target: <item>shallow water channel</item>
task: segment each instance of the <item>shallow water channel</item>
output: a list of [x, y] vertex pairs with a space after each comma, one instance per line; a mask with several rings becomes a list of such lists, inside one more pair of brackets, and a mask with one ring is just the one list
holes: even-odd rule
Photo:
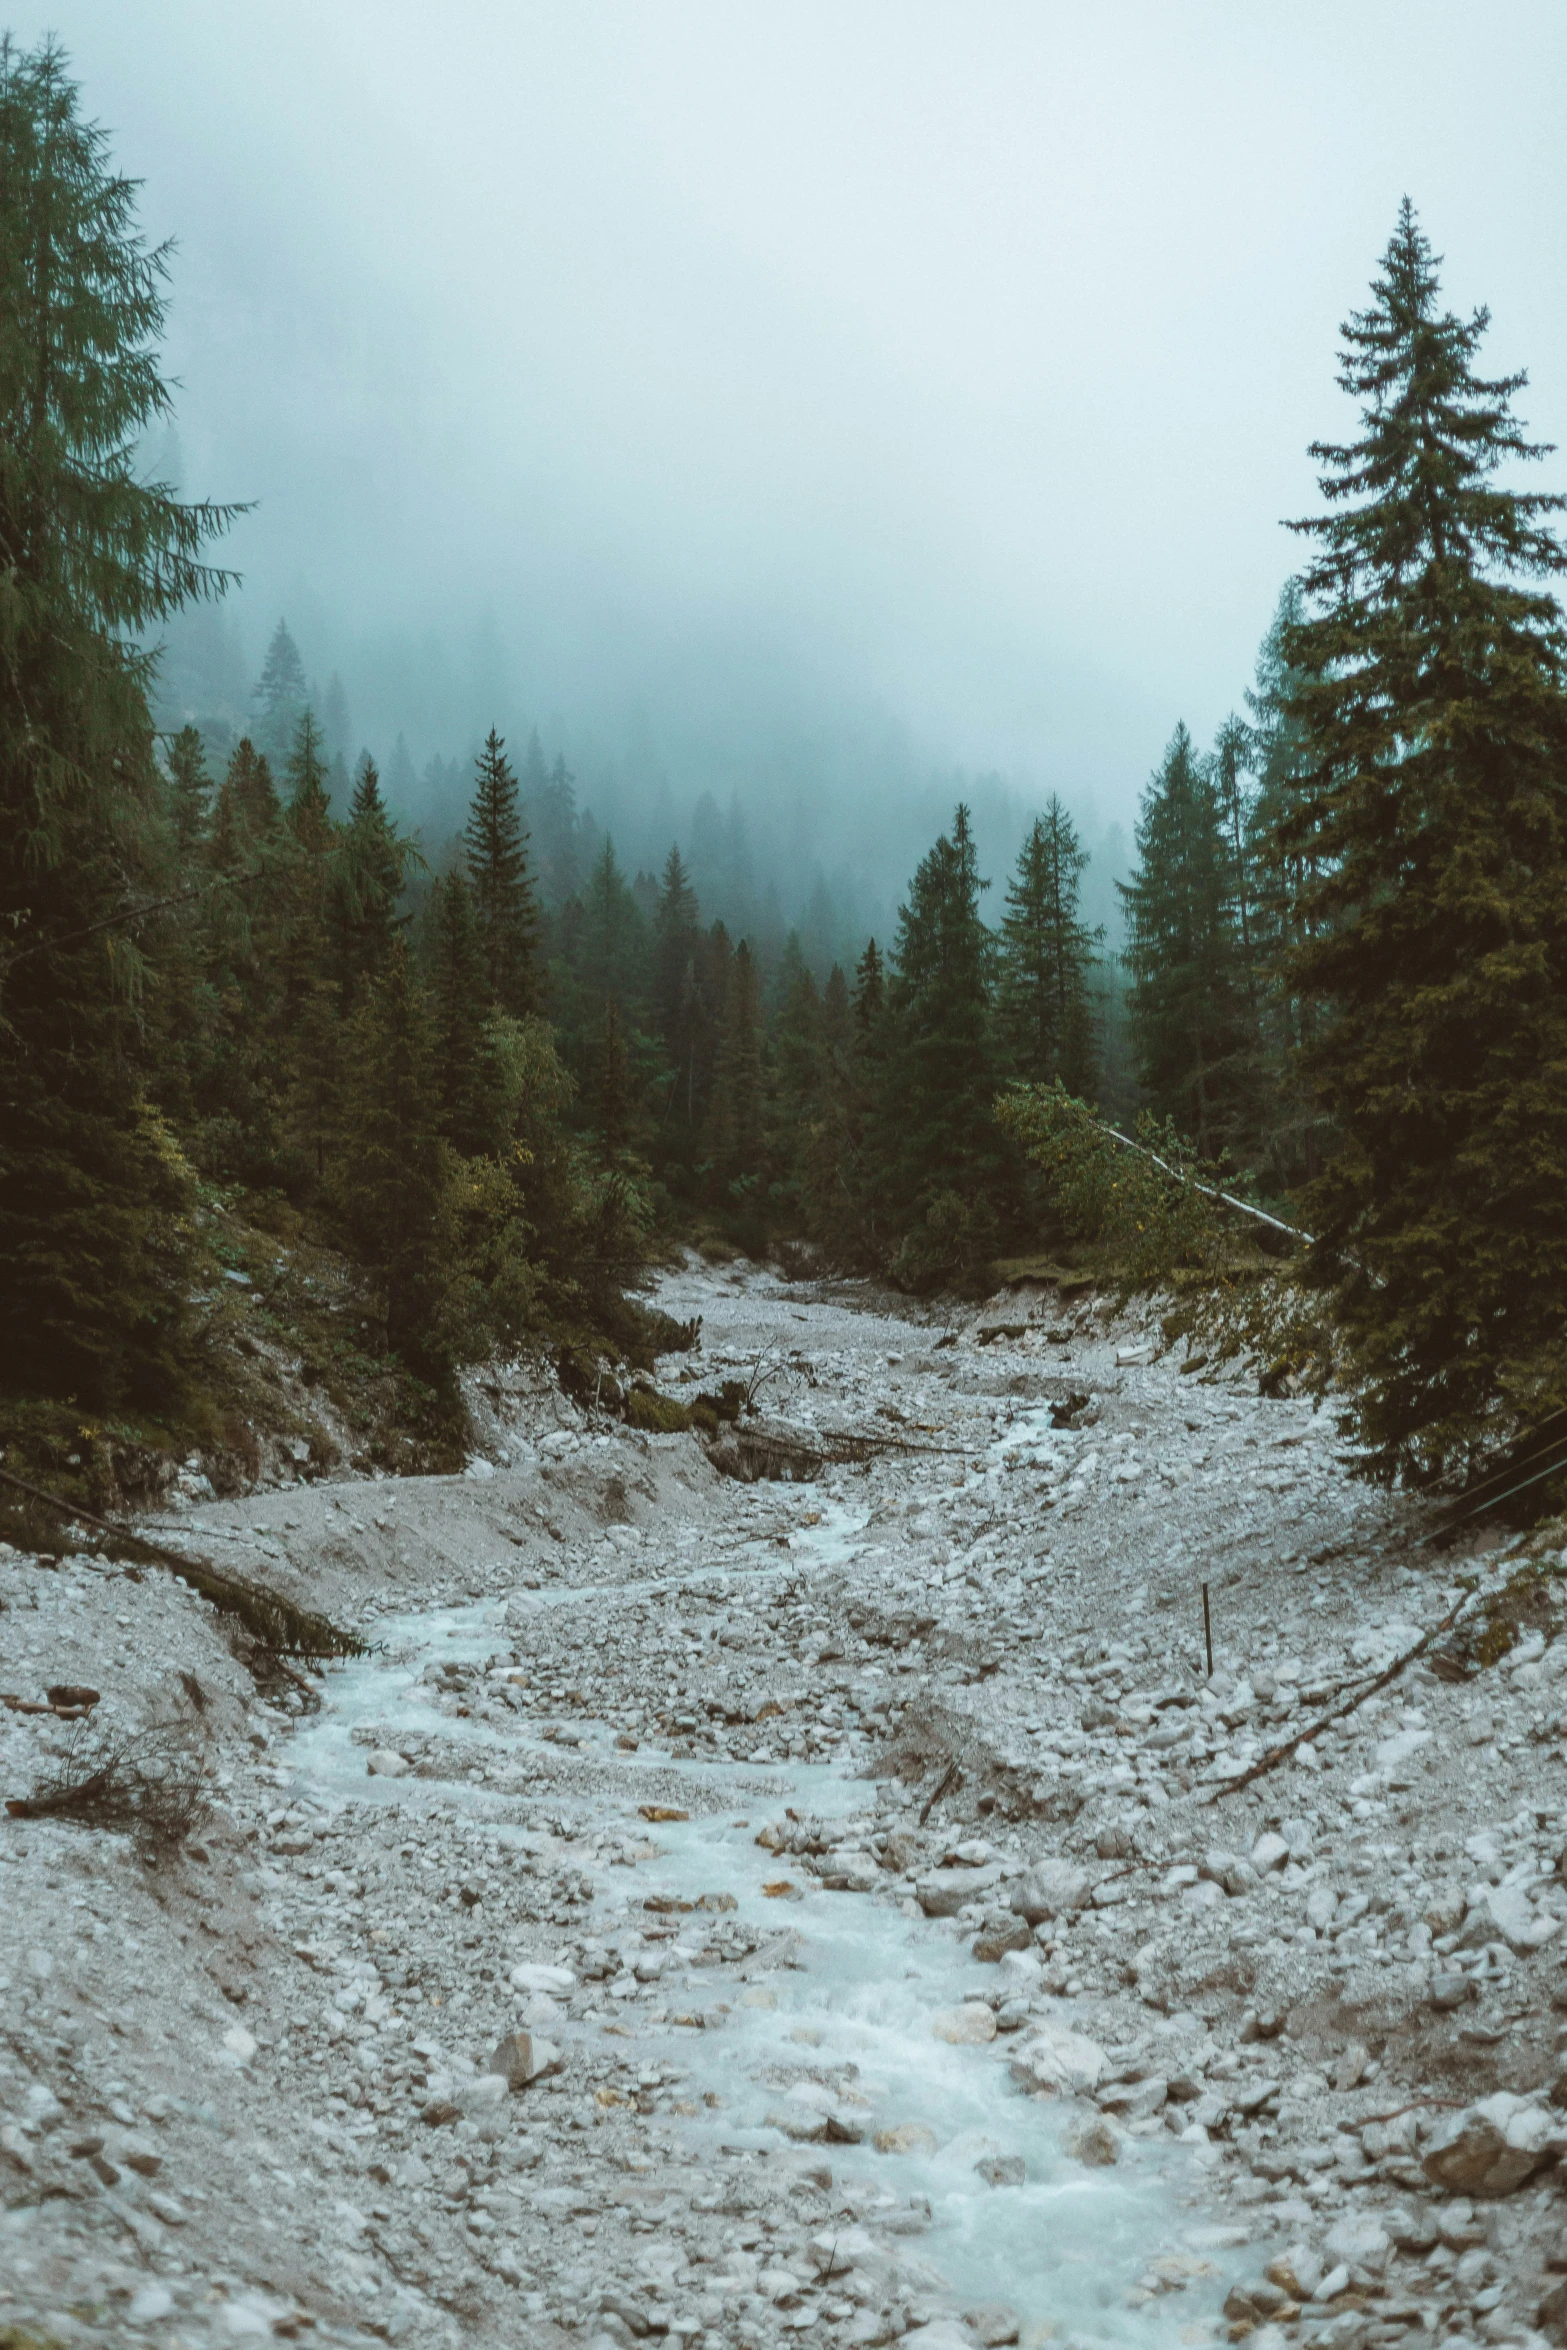
[[[635, 1899], [730, 1894], [740, 1919], [773, 1938], [786, 1929], [797, 1938], [788, 1960], [748, 1985], [724, 1984], [729, 2010], [716, 2031], [681, 2028], [669, 2011], [712, 1996], [712, 1982], [693, 1981], [682, 1999], [681, 1941], [668, 1942], [667, 1981], [622, 2009], [640, 2064], [677, 2079], [696, 2116], [667, 2122], [712, 2161], [715, 2183], [731, 2172], [735, 2148], [761, 2152], [787, 2143], [768, 2117], [786, 2103], [790, 2078], [820, 2071], [863, 2121], [864, 2142], [821, 2148], [839, 2181], [868, 2182], [906, 2208], [928, 2202], [931, 2223], [897, 2251], [935, 2269], [965, 2305], [1005, 2300], [1021, 2315], [1023, 2344], [1074, 2334], [1087, 2340], [1164, 2345], [1208, 2341], [1225, 2285], [1222, 2230], [1202, 2227], [1201, 2176], [1190, 2149], [1162, 2139], [1125, 2139], [1114, 2169], [1087, 2169], [1062, 2149], [1080, 2105], [1021, 2093], [1009, 2078], [1007, 2037], [985, 2046], [951, 2045], [933, 2036], [932, 2016], [980, 1992], [967, 1936], [866, 1894], [824, 1891], [797, 1863], [757, 1848], [756, 1829], [785, 1810], [826, 1818], [867, 1810], [867, 1789], [851, 1762], [813, 1765], [673, 1759], [644, 1743], [634, 1755], [616, 1754], [608, 1731], [589, 1725], [581, 1752], [598, 1767], [628, 1775], [624, 1806], [604, 1800], [599, 1824], [660, 1848], [635, 1867]], [[384, 1619], [376, 1653], [332, 1671], [321, 1711], [297, 1729], [291, 1752], [298, 1786], [330, 1801], [384, 1802], [414, 1815], [438, 1801], [492, 1819], [503, 1798], [464, 1782], [368, 1777], [355, 1726], [398, 1724], [519, 1754], [560, 1754], [521, 1722], [497, 1726], [440, 1712], [420, 1674], [430, 1661], [486, 1658], [518, 1637], [500, 1599]], [[517, 1595], [540, 1611], [706, 1582], [741, 1588], [841, 1562], [853, 1553], [866, 1513], [832, 1502], [783, 1558], [759, 1541], [753, 1568], [732, 1554], [722, 1567]], [[645, 1828], [630, 1780], [649, 1766], [724, 1785], [726, 1809]], [[989, 2185], [975, 2165], [992, 2156], [1022, 2158], [1023, 2183]], [[907, 2152], [878, 2153], [874, 2134], [904, 2124], [924, 2125]], [[602, 1896], [581, 1930], [614, 1937], [627, 1927]], [[558, 2044], [598, 2035], [603, 2020], [544, 2024]], [[1130, 2299], [1156, 2262], [1173, 2289]], [[769, 1897], [762, 1888], [787, 1876], [797, 1897]]]

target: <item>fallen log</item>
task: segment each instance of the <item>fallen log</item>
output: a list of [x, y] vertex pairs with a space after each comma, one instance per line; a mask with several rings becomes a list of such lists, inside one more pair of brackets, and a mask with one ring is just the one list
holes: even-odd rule
[[288, 1655], [309, 1658], [346, 1657], [365, 1653], [365, 1643], [320, 1613], [297, 1605], [262, 1585], [219, 1568], [207, 1559], [193, 1558], [158, 1543], [122, 1523], [107, 1520], [0, 1467], [0, 1482], [46, 1504], [64, 1519], [85, 1521], [124, 1545], [138, 1564], [150, 1561], [173, 1572], [222, 1611], [242, 1621], [255, 1638], [279, 1660]]

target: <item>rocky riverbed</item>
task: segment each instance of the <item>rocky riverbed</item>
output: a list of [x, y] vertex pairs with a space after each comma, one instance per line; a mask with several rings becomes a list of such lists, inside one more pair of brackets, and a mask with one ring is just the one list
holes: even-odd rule
[[[255, 1680], [220, 1616], [173, 1577], [92, 1559], [0, 1557], [0, 1792], [17, 1798], [129, 1741], [203, 1817], [155, 1866], [123, 1828], [9, 1817], [0, 1828], [0, 2341], [772, 2345], [1224, 2342], [1353, 2350], [1434, 2335], [1499, 2342], [1567, 2338], [1567, 2086], [1561, 2082], [1567, 1702], [1552, 1538], [1438, 1548], [1426, 1513], [1355, 1484], [1330, 1413], [1182, 1358], [1092, 1297], [1029, 1289], [956, 1311], [690, 1262], [661, 1302], [704, 1323], [700, 1353], [662, 1366], [665, 1388], [745, 1381], [762, 1413], [707, 1447], [596, 1424], [535, 1379], [495, 1377], [474, 1399], [483, 1450], [461, 1478], [294, 1485], [170, 1513], [158, 1534], [329, 1612], [372, 1646], [317, 1678]], [[1457, 1610], [1436, 1642], [1381, 1687], [1382, 1673]]]

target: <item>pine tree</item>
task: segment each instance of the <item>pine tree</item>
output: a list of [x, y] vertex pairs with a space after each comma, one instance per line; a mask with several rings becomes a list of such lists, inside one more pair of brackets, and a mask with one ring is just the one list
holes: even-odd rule
[[1179, 725], [1144, 796], [1137, 829], [1139, 869], [1131, 884], [1116, 884], [1127, 909], [1130, 931], [1128, 961], [1134, 978], [1128, 1006], [1141, 1082], [1156, 1117], [1172, 1117], [1205, 1159], [1245, 1143], [1254, 1132], [1255, 1060], [1248, 1026], [1233, 877], [1218, 794], [1183, 725]]
[[494, 1005], [516, 1018], [535, 1010], [538, 992], [538, 925], [517, 781], [505, 754], [504, 741], [492, 727], [476, 763], [475, 788], [464, 836], [469, 880], [484, 953], [488, 991]]
[[617, 998], [612, 994], [604, 999], [602, 1022], [595, 1055], [591, 1104], [598, 1131], [601, 1161], [608, 1168], [617, 1167], [629, 1151], [633, 1138], [636, 1114], [634, 1085], [623, 1020]]
[[883, 962], [875, 938], [870, 937], [856, 967], [856, 979], [852, 1002], [856, 1037], [862, 1051], [879, 1030], [885, 1010], [886, 996]]
[[283, 811], [267, 758], [258, 752], [248, 736], [240, 740], [230, 760], [226, 782], [233, 799], [236, 818], [248, 845], [258, 848], [270, 840], [281, 826]]
[[665, 861], [655, 912], [653, 930], [653, 1011], [669, 1064], [665, 1122], [692, 1138], [699, 1125], [699, 1064], [705, 1064], [708, 1036], [697, 957], [701, 939], [696, 897], [677, 846], [672, 846]]
[[488, 1002], [483, 947], [466, 876], [455, 868], [435, 882], [428, 911], [426, 957], [432, 989], [440, 1132], [456, 1151], [470, 1158], [498, 1148], [496, 1079], [487, 1041]]
[[1067, 810], [1053, 793], [1043, 816], [1035, 820], [1021, 849], [1002, 927], [1000, 1005], [1003, 1032], [1014, 1074], [1030, 1083], [1051, 1084], [1058, 1079], [1080, 1098], [1093, 1092], [1095, 1077], [1088, 977], [1103, 933], [1083, 926], [1077, 914], [1080, 876], [1089, 862]]
[[196, 863], [207, 838], [210, 823], [212, 786], [201, 736], [196, 726], [187, 725], [172, 739], [167, 752], [174, 845], [180, 872], [187, 875]]
[[331, 844], [334, 831], [331, 815], [323, 740], [312, 712], [306, 707], [296, 722], [287, 770], [291, 788], [287, 812], [289, 824], [300, 846], [311, 856], [322, 855]]
[[695, 985], [694, 960], [699, 931], [699, 906], [677, 846], [672, 846], [665, 861], [654, 920], [654, 1015], [672, 1062], [678, 1067], [681, 1056], [681, 1042]]
[[1312, 1275], [1327, 1288], [1362, 1375], [1359, 1422], [1382, 1471], [1435, 1476], [1536, 1413], [1567, 1405], [1567, 1218], [1567, 631], [1548, 581], [1567, 567], [1551, 525], [1563, 498], [1502, 486], [1499, 468], [1539, 457], [1512, 411], [1523, 377], [1483, 378], [1475, 365], [1489, 315], [1461, 318], [1441, 308], [1437, 261], [1406, 199], [1366, 307], [1344, 325], [1340, 384], [1361, 406], [1358, 439], [1315, 446], [1328, 512], [1299, 526], [1317, 543], [1304, 583], [1308, 613], [1284, 638], [1302, 760], [1276, 844], [1304, 875], [1285, 984], [1317, 1010], [1306, 1070], [1339, 1144], [1312, 1197]]
[[446, 1172], [441, 1143], [429, 1011], [404, 941], [397, 940], [379, 977], [369, 986], [348, 1031], [343, 1150], [338, 1186], [345, 1223], [357, 1252], [381, 1283], [388, 1346], [426, 1371], [442, 1368], [441, 1317], [449, 1275], [443, 1228]]
[[352, 796], [349, 821], [341, 836], [333, 892], [339, 981], [346, 1007], [363, 978], [381, 967], [404, 919], [395, 911], [417, 851], [399, 835], [382, 799], [377, 768], [367, 752], [362, 757]]
[[285, 620], [280, 618], [269, 644], [263, 667], [252, 694], [256, 739], [261, 749], [275, 760], [285, 760], [295, 740], [299, 722], [309, 704], [309, 691], [302, 660]]
[[888, 992], [888, 1049], [878, 1137], [887, 1170], [889, 1206], [907, 1235], [893, 1270], [912, 1287], [977, 1271], [1012, 1210], [1013, 1155], [993, 1117], [998, 1078], [991, 1003], [994, 942], [981, 917], [980, 898], [988, 883], [980, 879], [968, 808], [959, 805], [950, 836], [943, 835], [920, 864], [899, 922], [893, 982]]
[[834, 1053], [847, 1050], [851, 1035], [851, 1009], [848, 985], [840, 963], [834, 962], [822, 992], [822, 1029], [826, 1044]]
[[719, 1185], [732, 1199], [754, 1190], [762, 1178], [764, 1163], [761, 1000], [757, 970], [747, 942], [741, 941], [730, 963], [712, 1097], [707, 1120], [707, 1150]]
[[189, 1171], [152, 1104], [149, 1065], [159, 1034], [143, 985], [155, 936], [134, 912], [173, 886], [147, 697], [152, 665], [135, 642], [186, 600], [221, 592], [225, 578], [202, 563], [202, 548], [234, 510], [179, 502], [166, 484], [143, 480], [143, 438], [171, 413], [158, 357], [168, 253], [147, 247], [136, 228], [133, 185], [111, 171], [104, 134], [84, 121], [58, 45], [24, 51], [0, 38], [0, 584], [0, 1214], [0, 1383], [76, 1398], [83, 1408], [168, 1394], [181, 1383]]
[[623, 1007], [638, 1007], [643, 996], [647, 947], [646, 926], [633, 894], [618, 865], [612, 837], [606, 836], [583, 894], [573, 959], [577, 981], [588, 1004], [599, 1005], [612, 994]]

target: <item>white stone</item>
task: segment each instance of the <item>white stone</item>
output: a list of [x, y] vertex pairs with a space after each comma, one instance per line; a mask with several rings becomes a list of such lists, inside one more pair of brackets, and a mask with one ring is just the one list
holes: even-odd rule
[[1440, 2125], [1425, 2153], [1422, 2166], [1431, 2182], [1455, 2194], [1493, 2197], [1510, 2193], [1551, 2157], [1567, 2149], [1567, 2128], [1562, 2117], [1524, 2097], [1499, 2091], [1456, 2114]]
[[367, 1763], [367, 1774], [395, 1778], [408, 1775], [412, 1766], [402, 1755], [390, 1750], [380, 1749], [370, 1752]]
[[1459, 1942], [1462, 1948], [1477, 1948], [1494, 1941], [1503, 1941], [1514, 1953], [1522, 1955], [1540, 1948], [1560, 1932], [1559, 1921], [1537, 1910], [1521, 1885], [1505, 1885], [1473, 1889]]
[[999, 1881], [1000, 1871], [998, 1866], [979, 1868], [959, 1866], [933, 1871], [917, 1879], [914, 1890], [921, 1908], [927, 1916], [940, 1917], [953, 1916], [968, 1903], [979, 1899]]
[[1088, 1869], [1068, 1861], [1053, 1859], [1044, 1861], [1026, 1873], [1013, 1888], [1010, 1907], [1032, 1925], [1087, 1907], [1093, 1893]]
[[1325, 2240], [1325, 2251], [1330, 2263], [1343, 2262], [1379, 2277], [1385, 2268], [1390, 2249], [1390, 2241], [1387, 2231], [1373, 2215], [1350, 2213], [1339, 2219], [1329, 2230]]
[[997, 2025], [994, 2011], [984, 2002], [967, 2002], [958, 2006], [937, 2012], [931, 2019], [931, 2032], [934, 2037], [952, 2045], [973, 2046], [986, 2044], [997, 2037]]
[[1058, 2093], [1089, 2094], [1097, 2087], [1108, 2069], [1108, 2057], [1098, 2043], [1049, 2017], [1040, 2021], [1025, 2045], [1012, 2057], [1010, 2067], [1014, 2079], [1024, 2087]]
[[512, 1988], [521, 1991], [545, 1992], [560, 1995], [567, 1995], [576, 1987], [578, 1978], [572, 1970], [564, 1966], [535, 1962], [522, 1962], [513, 1968], [509, 1979]]

